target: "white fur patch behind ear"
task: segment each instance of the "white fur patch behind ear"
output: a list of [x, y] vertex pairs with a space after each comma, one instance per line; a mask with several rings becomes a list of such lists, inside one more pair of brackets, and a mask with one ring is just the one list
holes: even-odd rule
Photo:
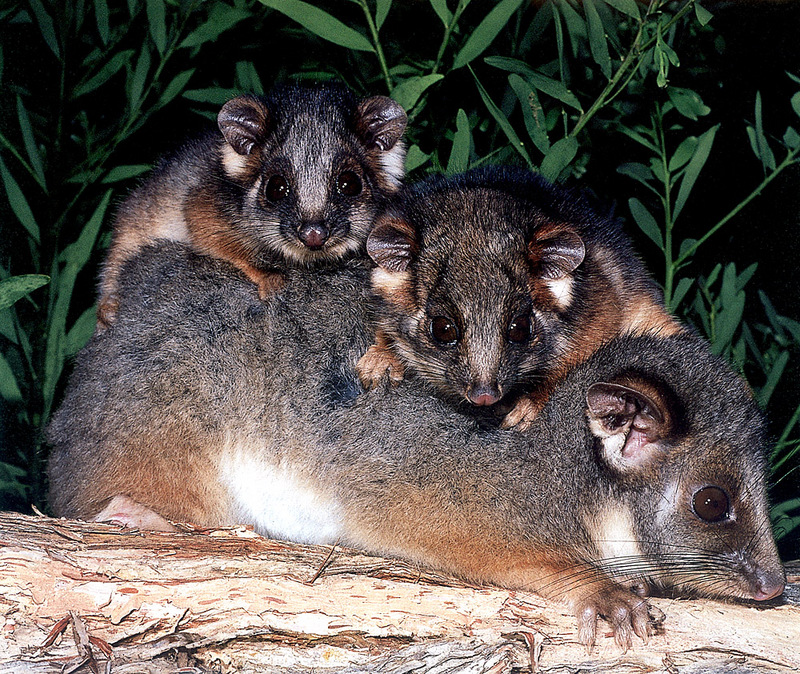
[[588, 524], [601, 559], [605, 562], [604, 568], [613, 573], [617, 572], [621, 575], [625, 575], [626, 568], [635, 570], [637, 576], [648, 575], [648, 570], [642, 565], [643, 555], [635, 530], [633, 514], [627, 506], [622, 504], [612, 504], [599, 511]]
[[227, 175], [233, 178], [241, 178], [246, 171], [248, 156], [240, 154], [226, 142], [222, 147], [222, 160], [223, 166]]
[[400, 139], [389, 151], [381, 153], [379, 160], [380, 165], [392, 186], [396, 189], [400, 189], [405, 173], [405, 163], [406, 151], [404, 142]]
[[546, 281], [547, 286], [554, 298], [557, 306], [560, 310], [564, 310], [568, 309], [572, 302], [573, 292], [574, 278], [570, 276], [566, 276], [562, 278]]
[[408, 282], [410, 275], [408, 271], [392, 272], [377, 266], [372, 272], [371, 281], [373, 289], [386, 297], [390, 297], [405, 287]]

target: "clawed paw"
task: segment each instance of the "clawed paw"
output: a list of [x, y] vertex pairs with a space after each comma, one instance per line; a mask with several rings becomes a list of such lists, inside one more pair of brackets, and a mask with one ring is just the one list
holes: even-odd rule
[[369, 390], [388, 380], [391, 385], [397, 385], [404, 377], [404, 367], [386, 347], [372, 345], [359, 360], [356, 366], [356, 370], [360, 380], [365, 389]]
[[514, 406], [503, 419], [501, 427], [505, 429], [515, 428], [516, 430], [523, 431], [529, 428], [538, 415], [542, 408], [541, 404], [533, 398], [528, 396], [523, 396], [516, 402]]
[[589, 652], [596, 641], [597, 617], [603, 617], [612, 628], [615, 641], [624, 653], [632, 646], [634, 633], [647, 644], [651, 631], [648, 607], [645, 599], [622, 588], [616, 588], [609, 590], [604, 590], [587, 598], [577, 606], [575, 611], [578, 622], [579, 639], [586, 647]]
[[92, 519], [92, 521], [112, 524], [126, 528], [155, 531], [172, 532], [178, 531], [177, 528], [156, 512], [126, 496], [119, 495], [112, 498], [106, 507]]

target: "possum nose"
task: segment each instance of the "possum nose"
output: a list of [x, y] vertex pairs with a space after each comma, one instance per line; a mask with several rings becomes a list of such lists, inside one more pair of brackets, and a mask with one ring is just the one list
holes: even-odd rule
[[755, 588], [753, 594], [753, 599], [760, 601], [765, 601], [777, 597], [783, 592], [785, 585], [784, 575], [777, 573], [766, 573], [758, 574], [755, 584]]
[[323, 223], [306, 223], [301, 226], [298, 231], [298, 235], [303, 244], [312, 249], [320, 249], [325, 243], [329, 236], [329, 230]]
[[467, 390], [467, 397], [469, 401], [478, 406], [490, 406], [500, 401], [501, 395], [496, 386], [479, 384], [470, 386]]

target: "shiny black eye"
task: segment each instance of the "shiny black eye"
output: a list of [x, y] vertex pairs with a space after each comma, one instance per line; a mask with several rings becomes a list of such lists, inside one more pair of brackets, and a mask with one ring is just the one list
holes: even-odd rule
[[289, 195], [290, 189], [287, 181], [282, 175], [274, 175], [268, 181], [265, 188], [265, 194], [268, 200], [274, 202], [280, 201]]
[[459, 329], [455, 323], [450, 318], [443, 316], [437, 316], [431, 320], [429, 328], [430, 334], [433, 340], [441, 344], [451, 346], [457, 343], [460, 337]]
[[700, 489], [694, 494], [692, 501], [692, 508], [695, 514], [701, 519], [707, 522], [718, 522], [729, 518], [730, 514], [730, 507], [728, 495], [721, 488], [714, 486], [708, 486]]
[[512, 320], [509, 324], [506, 335], [509, 342], [517, 344], [523, 344], [528, 342], [531, 337], [531, 321], [529, 316], [521, 315]]
[[358, 196], [362, 192], [363, 186], [360, 178], [354, 171], [343, 171], [338, 177], [336, 183], [336, 187], [339, 193], [345, 196], [352, 197]]

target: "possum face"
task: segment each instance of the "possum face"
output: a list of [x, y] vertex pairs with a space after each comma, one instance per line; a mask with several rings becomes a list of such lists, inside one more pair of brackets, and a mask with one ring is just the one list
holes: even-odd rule
[[370, 97], [357, 105], [339, 87], [293, 88], [286, 89], [268, 101], [245, 95], [228, 102], [219, 114], [219, 125], [227, 144], [222, 147], [223, 167], [231, 181], [241, 186], [240, 196], [231, 214], [241, 238], [254, 253], [276, 254], [293, 264], [310, 265], [339, 259], [360, 250], [383, 199], [399, 188], [403, 170], [404, 149], [400, 137], [405, 129], [406, 117], [402, 107], [387, 97]]
[[475, 189], [464, 192], [455, 191], [432, 198], [422, 193], [416, 203], [406, 204], [404, 211], [382, 216], [367, 241], [367, 251], [379, 265], [373, 276], [373, 287], [384, 301], [377, 320], [402, 362], [446, 397], [482, 406], [493, 405], [520, 387], [535, 382], [551, 364], [561, 345], [558, 317], [550, 304], [536, 303], [542, 296], [537, 284], [549, 274], [555, 279], [566, 279], [582, 260], [583, 246], [579, 237], [567, 228], [554, 229], [532, 225], [530, 211], [517, 209], [504, 197], [489, 190]]
[[[785, 580], [772, 535], [768, 512], [763, 457], [763, 423], [746, 390], [698, 391], [697, 395], [680, 397], [666, 385], [633, 375], [613, 382], [592, 385], [587, 396], [590, 428], [598, 440], [598, 457], [618, 482], [623, 503], [606, 513], [606, 522], [627, 522], [626, 527], [598, 533], [598, 547], [606, 552], [603, 567], [613, 575], [708, 596], [766, 600], [781, 594]], [[714, 373], [703, 373], [698, 363], [699, 376], [714, 380]], [[631, 543], [620, 553], [619, 541]]]

